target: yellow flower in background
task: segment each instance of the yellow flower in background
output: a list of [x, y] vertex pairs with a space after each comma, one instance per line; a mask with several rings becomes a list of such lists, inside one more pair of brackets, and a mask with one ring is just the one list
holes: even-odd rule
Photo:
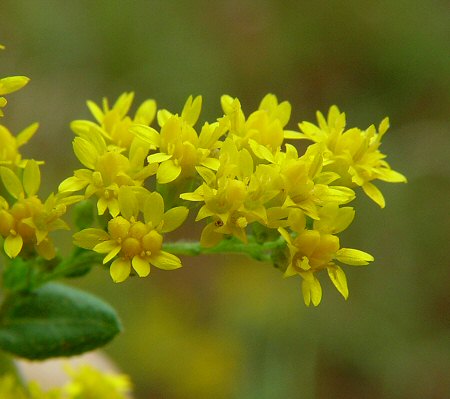
[[[174, 255], [162, 250], [163, 234], [175, 230], [184, 222], [188, 214], [188, 209], [184, 207], [176, 207], [164, 212], [164, 200], [159, 193], [142, 192], [137, 194], [129, 187], [122, 187], [119, 192], [119, 199], [122, 216], [115, 217], [108, 222], [107, 232], [101, 229], [89, 228], [74, 234], [74, 241], [75, 245], [101, 253], [107, 254], [102, 262], [105, 264], [114, 259], [110, 267], [110, 273], [114, 282], [122, 282], [130, 275], [132, 267], [141, 278], [147, 276], [150, 272], [150, 265], [166, 270], [171, 270], [181, 267], [181, 260]], [[144, 221], [138, 220], [138, 215], [142, 210]]]
[[369, 254], [359, 250], [340, 247], [339, 238], [335, 235], [347, 228], [354, 218], [354, 209], [347, 207], [340, 208], [335, 204], [330, 204], [321, 208], [319, 221], [314, 221], [313, 230], [306, 229], [306, 220], [303, 214], [297, 211], [296, 215], [293, 211], [291, 217], [295, 222], [289, 226], [296, 234], [292, 235], [283, 228], [279, 228], [279, 232], [287, 242], [290, 255], [289, 263], [285, 273], [286, 277], [298, 274], [302, 277], [302, 290], [304, 301], [307, 306], [312, 302], [315, 307], [322, 301], [322, 289], [316, 273], [326, 269], [330, 279], [342, 296], [347, 300], [348, 294], [347, 280], [344, 271], [334, 262], [337, 261], [349, 265], [366, 265], [375, 259]]
[[36, 161], [28, 160], [23, 172], [22, 181], [12, 170], [4, 166], [0, 167], [1, 180], [6, 190], [13, 200], [11, 207], [4, 198], [0, 205], [0, 234], [4, 239], [3, 248], [8, 257], [15, 258], [24, 250], [28, 250], [30, 246], [35, 249], [39, 255], [47, 259], [52, 259], [55, 255], [55, 249], [49, 234], [53, 230], [70, 229], [61, 218], [66, 212], [67, 205], [79, 200], [79, 198], [72, 196], [66, 198], [50, 195], [44, 203], [36, 195], [40, 185], [40, 174], [39, 167]]
[[389, 122], [386, 117], [380, 124], [377, 132], [373, 125], [364, 131], [354, 127], [345, 131], [346, 122], [345, 114], [340, 112], [336, 106], [332, 106], [329, 110], [327, 120], [319, 111], [317, 114], [318, 126], [308, 122], [300, 123], [301, 136], [317, 143], [323, 143], [326, 147], [324, 153], [324, 160], [327, 164], [326, 169], [338, 173], [341, 177], [332, 184], [344, 185], [348, 187], [361, 186], [366, 194], [381, 207], [385, 207], [385, 201], [381, 192], [371, 181], [378, 179], [387, 182], [406, 182], [405, 176], [391, 169], [390, 165], [383, 159], [387, 157], [378, 150], [383, 136], [389, 128]]
[[97, 123], [85, 120], [76, 120], [71, 123], [72, 130], [78, 135], [84, 135], [92, 129], [99, 130], [106, 141], [108, 145], [112, 145], [122, 149], [129, 149], [135, 137], [135, 135], [130, 131], [130, 127], [134, 124], [150, 125], [154, 119], [156, 112], [156, 102], [151, 99], [144, 101], [138, 108], [133, 119], [127, 115], [133, 102], [134, 96], [134, 92], [126, 93], [121, 94], [112, 107], [110, 107], [107, 98], [103, 98], [101, 109], [94, 101], [88, 101], [87, 104]]
[[5, 374], [0, 377], [0, 398], [3, 399], [128, 399], [131, 392], [132, 385], [128, 376], [123, 374], [111, 373], [105, 373], [98, 370], [88, 364], [80, 366], [76, 369], [68, 365], [65, 370], [71, 380], [61, 387], [56, 387], [49, 390], [44, 390], [37, 381], [32, 381], [26, 385], [11, 374]]
[[131, 382], [127, 375], [121, 374], [103, 373], [89, 365], [84, 365], [76, 369], [67, 367], [67, 372], [72, 380], [62, 388], [64, 395], [67, 399], [126, 399], [131, 390]]

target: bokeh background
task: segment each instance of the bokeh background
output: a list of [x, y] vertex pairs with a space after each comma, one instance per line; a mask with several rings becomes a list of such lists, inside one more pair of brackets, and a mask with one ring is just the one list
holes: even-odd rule
[[356, 201], [357, 219], [341, 239], [344, 245], [369, 251], [377, 260], [370, 267], [348, 270], [350, 297], [346, 303], [333, 288], [326, 284], [320, 308], [306, 308], [302, 301], [299, 278], [285, 279], [273, 267], [236, 256], [209, 256], [183, 259], [184, 268], [175, 272], [154, 271], [151, 277], [114, 285], [105, 271], [96, 269], [87, 278], [70, 281], [104, 297], [118, 309], [126, 329], [105, 351], [134, 379], [136, 398], [180, 399], [225, 398], [308, 398], [329, 399], [353, 398], [444, 399], [450, 397], [450, 211], [450, 4], [445, 0], [314, 1], [242, 0], [117, 1], [113, 0], [1, 0], [0, 5], [0, 42], [7, 46], [0, 59], [0, 75], [25, 74], [33, 79], [26, 89], [10, 97], [5, 123], [16, 132], [36, 120], [42, 127], [25, 150], [26, 155], [46, 160], [44, 192], [49, 192], [78, 165], [71, 149], [70, 120], [91, 118], [85, 105], [86, 99], [116, 98], [122, 91], [136, 91], [136, 103], [150, 97], [157, 99], [159, 106], [179, 112], [189, 94], [202, 94], [204, 99], [203, 120], [220, 116], [220, 95], [226, 93], [240, 98], [245, 110], [253, 111], [265, 93], [271, 92], [294, 105], [290, 126], [295, 129], [297, 121], [314, 120], [316, 110], [326, 111], [332, 103], [346, 111], [348, 124], [364, 128], [388, 115], [392, 126], [382, 146], [393, 168], [402, 172], [410, 179], [407, 185], [381, 185], [388, 203], [384, 211], [363, 197]]

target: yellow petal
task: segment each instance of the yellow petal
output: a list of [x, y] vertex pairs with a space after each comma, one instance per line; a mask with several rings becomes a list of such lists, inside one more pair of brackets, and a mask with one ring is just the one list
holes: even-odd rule
[[342, 269], [338, 266], [329, 266], [331, 267], [327, 267], [328, 274], [330, 279], [333, 283], [334, 285], [346, 300], [348, 297], [348, 291], [347, 280], [345, 274]]
[[373, 256], [363, 251], [355, 249], [347, 248], [340, 248], [336, 253], [335, 259], [345, 264], [358, 266], [361, 265], [366, 265], [370, 262], [374, 260]]
[[16, 140], [18, 148], [19, 147], [20, 147], [28, 142], [36, 132], [39, 126], [39, 124], [38, 123], [34, 123], [27, 127], [18, 134]]
[[88, 228], [74, 234], [73, 237], [73, 241], [74, 245], [87, 249], [92, 249], [98, 244], [102, 242], [110, 239], [109, 234], [103, 230], [95, 228]]
[[146, 223], [152, 223], [153, 227], [157, 227], [163, 218], [164, 212], [164, 201], [161, 195], [156, 192], [154, 192], [146, 196], [144, 207], [144, 219]]
[[82, 164], [91, 169], [95, 169], [96, 162], [99, 155], [94, 145], [88, 141], [80, 137], [76, 137], [73, 142], [73, 146], [74, 152], [77, 157]]
[[147, 157], [147, 160], [149, 164], [155, 163], [159, 163], [163, 162], [172, 158], [172, 156], [171, 154], [161, 153], [154, 153], [156, 154], [152, 154]]
[[28, 83], [30, 79], [28, 77], [22, 76], [10, 76], [12, 77], [7, 77], [0, 79], [0, 95], [3, 95], [11, 93], [21, 89], [23, 87]]
[[215, 231], [216, 227], [214, 223], [209, 223], [202, 231], [200, 239], [200, 243], [202, 247], [208, 248], [213, 247], [219, 243], [222, 239], [223, 238], [223, 234], [222, 233], [218, 233]]
[[174, 255], [164, 251], [160, 251], [159, 253], [150, 257], [150, 263], [159, 268], [165, 270], [171, 270], [179, 268], [182, 266], [181, 261], [178, 257]]
[[140, 277], [144, 277], [149, 275], [150, 271], [150, 264], [144, 259], [138, 256], [134, 256], [132, 260], [132, 264], [133, 268]]
[[201, 96], [197, 96], [193, 101], [193, 96], [189, 96], [183, 108], [181, 116], [189, 125], [193, 126], [197, 121], [199, 117], [201, 110], [202, 102], [202, 98]]
[[189, 211], [186, 207], [181, 206], [177, 207], [171, 209], [165, 213], [163, 218], [164, 222], [160, 232], [164, 233], [169, 232], [174, 230], [178, 228], [186, 219], [188, 215]]
[[155, 129], [148, 126], [142, 125], [133, 125], [130, 129], [130, 131], [136, 135], [138, 137], [147, 143], [151, 144], [152, 148], [159, 148], [160, 146], [160, 137], [159, 133]]
[[12, 170], [6, 167], [1, 167], [0, 172], [3, 183], [6, 189], [14, 198], [18, 199], [23, 193], [23, 189], [22, 184], [19, 179]]
[[159, 167], [157, 173], [157, 179], [158, 183], [163, 184], [169, 183], [173, 181], [179, 176], [181, 172], [181, 168], [180, 166], [175, 164], [172, 160], [168, 160], [163, 162], [162, 162]]
[[121, 282], [125, 281], [128, 277], [130, 273], [131, 269], [131, 263], [129, 259], [121, 258], [117, 258], [111, 265], [110, 270], [110, 274], [114, 282], [118, 283]]
[[19, 235], [10, 235], [5, 239], [4, 244], [4, 249], [6, 254], [11, 258], [15, 258], [20, 252], [23, 246], [23, 240], [21, 236]]
[[23, 187], [28, 196], [32, 196], [36, 194], [40, 186], [41, 180], [40, 172], [38, 164], [35, 160], [28, 160], [23, 173]]
[[156, 101], [152, 99], [148, 99], [141, 104], [136, 112], [134, 120], [135, 123], [146, 125], [150, 125], [154, 118], [155, 117], [157, 108]]
[[386, 207], [385, 206], [385, 200], [382, 193], [381, 192], [376, 186], [369, 182], [366, 182], [362, 187], [366, 195], [370, 198], [382, 208]]
[[301, 276], [305, 278], [302, 281], [302, 290], [304, 301], [307, 306], [312, 302], [314, 306], [318, 306], [320, 304], [322, 296], [322, 289], [320, 283], [316, 277], [311, 273], [302, 273]]

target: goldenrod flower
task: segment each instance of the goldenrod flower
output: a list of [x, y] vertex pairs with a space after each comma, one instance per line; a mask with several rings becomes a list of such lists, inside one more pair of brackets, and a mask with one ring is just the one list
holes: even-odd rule
[[145, 179], [156, 172], [157, 164], [144, 166], [145, 157], [148, 151], [148, 146], [144, 143], [135, 143], [131, 146], [128, 157], [114, 149], [108, 150], [105, 140], [98, 130], [91, 129], [86, 133], [84, 132], [74, 139], [73, 146], [76, 155], [82, 164], [88, 168], [76, 170], [73, 176], [66, 179], [59, 185], [59, 193], [70, 193], [85, 189], [85, 198], [89, 198], [95, 194], [98, 198], [97, 207], [99, 215], [104, 214], [107, 209], [113, 217], [117, 216], [120, 212], [118, 197], [119, 188], [123, 186], [142, 187]]
[[[164, 212], [164, 202], [162, 196], [155, 192], [150, 194], [146, 192], [136, 195], [130, 187], [122, 187], [119, 192], [119, 198], [122, 215], [112, 218], [108, 223], [107, 232], [101, 229], [89, 228], [74, 234], [74, 241], [75, 245], [101, 253], [107, 254], [102, 262], [105, 264], [114, 259], [110, 267], [110, 273], [114, 282], [122, 282], [129, 276], [132, 267], [141, 278], [150, 274], [150, 264], [166, 271], [181, 267], [181, 262], [178, 257], [162, 250], [163, 234], [174, 230], [180, 226], [187, 217], [188, 211], [186, 207], [176, 207]], [[142, 210], [144, 221], [138, 220], [138, 214]]]
[[290, 103], [286, 101], [279, 103], [275, 95], [271, 94], [267, 94], [260, 103], [258, 110], [250, 114], [248, 118], [246, 119], [241, 107], [239, 100], [228, 95], [222, 95], [221, 100], [222, 108], [225, 114], [221, 121], [228, 129], [230, 134], [234, 141], [236, 141], [239, 148], [243, 147], [249, 149], [257, 157], [262, 160], [273, 162], [275, 153], [280, 149], [285, 138], [298, 138], [298, 133], [285, 130], [284, 129], [290, 118], [291, 111], [291, 107]]
[[293, 216], [295, 223], [291, 223], [291, 229], [296, 233], [293, 237], [283, 228], [279, 228], [279, 232], [287, 242], [290, 254], [289, 264], [284, 276], [290, 276], [298, 274], [302, 277], [302, 290], [304, 301], [307, 306], [312, 302], [315, 307], [321, 302], [322, 290], [320, 283], [315, 274], [326, 268], [330, 279], [342, 296], [347, 300], [348, 294], [347, 280], [344, 271], [334, 261], [350, 265], [366, 265], [375, 259], [369, 254], [359, 250], [340, 247], [339, 239], [335, 234], [345, 229], [353, 221], [354, 213], [353, 208], [339, 208], [334, 204], [330, 204], [320, 209], [320, 219], [314, 222], [312, 230], [307, 230], [305, 218], [300, 212]]
[[[267, 175], [264, 179], [264, 169], [257, 168], [256, 172], [254, 168], [254, 163], [249, 151], [245, 148], [238, 150], [233, 140], [227, 138], [222, 146], [219, 160], [220, 166], [216, 174], [206, 168], [198, 170], [205, 182], [192, 193], [183, 193], [180, 198], [190, 201], [200, 201], [204, 202], [198, 213], [196, 220], [201, 220], [210, 216], [212, 220], [203, 230], [200, 241], [203, 246], [210, 247], [216, 244], [226, 235], [232, 235], [245, 242], [247, 241], [246, 232], [247, 225], [256, 221], [262, 224], [267, 224], [267, 216], [264, 204], [276, 195], [277, 191], [270, 187], [271, 181]], [[257, 165], [263, 167], [271, 168], [267, 165]]]
[[131, 389], [131, 382], [127, 375], [121, 374], [103, 373], [89, 365], [84, 365], [76, 369], [66, 367], [67, 372], [72, 380], [61, 389], [65, 393], [64, 397], [68, 399], [126, 399]]
[[134, 93], [123, 93], [116, 101], [112, 107], [110, 107], [107, 98], [103, 98], [102, 103], [102, 108], [92, 101], [88, 101], [87, 104], [97, 123], [85, 120], [76, 120], [71, 123], [72, 130], [78, 135], [83, 135], [94, 129], [100, 131], [103, 137], [107, 140], [107, 144], [115, 146], [121, 149], [129, 149], [135, 137], [135, 135], [130, 131], [130, 127], [134, 124], [150, 125], [155, 117], [156, 111], [156, 102], [151, 99], [144, 101], [137, 110], [133, 119], [127, 115], [133, 101]]
[[377, 132], [373, 125], [364, 131], [354, 127], [345, 131], [345, 114], [340, 112], [336, 106], [332, 106], [329, 111], [327, 120], [319, 111], [317, 114], [318, 126], [308, 122], [303, 122], [299, 124], [303, 137], [325, 145], [324, 160], [327, 165], [326, 169], [338, 173], [341, 177], [333, 183], [350, 187], [361, 186], [366, 194], [381, 207], [385, 207], [385, 200], [379, 189], [371, 182], [376, 179], [388, 182], [406, 182], [405, 176], [391, 169], [390, 165], [383, 159], [387, 156], [378, 151], [381, 141], [389, 126], [389, 122], [386, 117], [380, 124]]
[[198, 135], [193, 126], [197, 122], [201, 107], [201, 97], [199, 96], [194, 99], [190, 96], [187, 101], [180, 116], [171, 114], [168, 110], [158, 111], [158, 121], [161, 127], [160, 132], [150, 127], [142, 125], [135, 125], [131, 129], [137, 136], [152, 146], [157, 152], [149, 155], [147, 159], [149, 163], [159, 163], [157, 174], [157, 181], [161, 184], [171, 183], [181, 176], [186, 177], [193, 177], [196, 173], [196, 167], [203, 166], [217, 170], [219, 162], [214, 155], [215, 150], [220, 146], [219, 139], [225, 132], [225, 128], [217, 123], [205, 124]]
[[39, 167], [36, 161], [28, 160], [23, 172], [23, 181], [10, 169], [6, 167], [0, 167], [1, 179], [6, 190], [15, 201], [10, 207], [4, 198], [0, 203], [0, 234], [4, 239], [3, 247], [5, 252], [11, 259], [19, 255], [21, 251], [29, 247], [34, 247], [38, 254], [47, 259], [52, 259], [55, 255], [55, 249], [49, 234], [53, 230], [69, 229], [65, 222], [59, 218], [65, 214], [67, 205], [79, 199], [73, 196], [64, 198], [55, 196], [51, 194], [44, 203], [36, 195], [40, 185], [40, 174]]

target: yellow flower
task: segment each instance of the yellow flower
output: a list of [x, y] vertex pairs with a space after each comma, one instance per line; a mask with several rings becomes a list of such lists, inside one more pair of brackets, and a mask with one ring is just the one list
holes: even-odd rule
[[5, 199], [0, 202], [0, 234], [4, 239], [3, 249], [9, 258], [14, 258], [27, 248], [34, 247], [38, 254], [47, 259], [52, 259], [55, 255], [55, 249], [52, 241], [48, 234], [53, 230], [69, 229], [65, 222], [59, 218], [66, 213], [67, 205], [77, 201], [77, 197], [58, 197], [51, 194], [43, 204], [36, 194], [40, 185], [40, 174], [39, 167], [36, 161], [28, 160], [23, 172], [23, 182], [10, 168], [0, 167], [1, 179], [6, 190], [15, 201], [10, 208]]
[[225, 114], [221, 121], [228, 129], [233, 140], [236, 141], [239, 148], [246, 148], [261, 160], [274, 161], [274, 155], [280, 148], [285, 138], [298, 138], [298, 133], [285, 130], [284, 129], [290, 118], [291, 111], [291, 107], [290, 103], [286, 101], [279, 103], [276, 97], [272, 94], [267, 94], [260, 103], [258, 110], [254, 112], [246, 119], [241, 107], [239, 100], [228, 95], [221, 96], [221, 101], [222, 107]]
[[321, 208], [319, 215], [320, 219], [314, 222], [312, 230], [306, 230], [306, 220], [301, 212], [292, 212], [291, 217], [294, 222], [290, 227], [296, 233], [293, 237], [283, 228], [279, 228], [279, 232], [287, 242], [290, 255], [289, 264], [285, 273], [285, 277], [299, 274], [302, 278], [302, 290], [304, 301], [307, 306], [312, 302], [315, 307], [321, 302], [322, 290], [320, 283], [315, 274], [326, 268], [330, 279], [342, 296], [347, 300], [348, 294], [347, 280], [344, 271], [334, 261], [350, 265], [366, 265], [375, 259], [369, 254], [359, 250], [340, 247], [339, 238], [335, 235], [347, 228], [353, 219], [354, 215], [353, 209], [348, 207], [338, 208], [336, 204], [330, 204]]
[[297, 151], [293, 145], [286, 144], [286, 152], [278, 152], [275, 161], [279, 168], [279, 174], [281, 181], [281, 191], [282, 207], [297, 208], [301, 209], [305, 214], [313, 219], [319, 219], [318, 213], [318, 209], [325, 204], [332, 202], [338, 204], [344, 204], [354, 200], [354, 191], [346, 187], [338, 186], [330, 186], [329, 184], [338, 177], [336, 174], [323, 172], [323, 154], [320, 146], [309, 146], [305, 154], [299, 157]]
[[[209, 217], [213, 220], [203, 229], [200, 242], [204, 247], [210, 247], [216, 244], [226, 235], [232, 235], [244, 242], [247, 242], [246, 229], [248, 224], [257, 221], [262, 224], [267, 224], [267, 217], [264, 203], [276, 195], [278, 191], [273, 191], [269, 186], [271, 182], [268, 178], [264, 179], [264, 169], [258, 169], [258, 172], [254, 172], [254, 165], [252, 157], [247, 149], [238, 150], [235, 143], [230, 139], [226, 139], [222, 146], [219, 160], [220, 166], [216, 174], [206, 168], [197, 168], [205, 182], [192, 193], [182, 193], [180, 198], [190, 201], [199, 201], [204, 202], [198, 213], [196, 221]], [[264, 167], [269, 165], [258, 165]]]
[[131, 389], [131, 383], [128, 376], [121, 374], [103, 373], [89, 365], [84, 365], [76, 369], [68, 367], [66, 369], [72, 380], [63, 387], [64, 397], [68, 399], [126, 399]]
[[78, 135], [84, 135], [92, 129], [99, 130], [108, 143], [121, 149], [129, 149], [135, 137], [135, 135], [130, 131], [130, 127], [134, 124], [150, 125], [155, 117], [156, 111], [156, 102], [151, 99], [144, 101], [139, 107], [135, 114], [133, 120], [127, 115], [133, 101], [134, 93], [124, 93], [119, 97], [110, 109], [107, 98], [103, 98], [102, 104], [102, 108], [93, 102], [88, 100], [87, 104], [97, 123], [85, 120], [76, 120], [71, 123], [72, 130]]
[[[75, 245], [101, 253], [107, 254], [103, 261], [104, 265], [115, 258], [110, 267], [110, 273], [114, 282], [122, 282], [129, 276], [132, 267], [140, 277], [148, 276], [150, 270], [150, 264], [166, 271], [181, 267], [181, 262], [178, 257], [162, 250], [163, 234], [174, 230], [180, 226], [187, 217], [188, 211], [186, 207], [176, 207], [164, 212], [164, 202], [162, 197], [158, 192], [151, 193], [143, 192], [136, 195], [130, 187], [122, 187], [119, 192], [119, 199], [122, 216], [115, 217], [108, 222], [108, 231], [92, 228], [85, 229], [73, 235]], [[144, 217], [144, 222], [138, 220], [138, 215], [141, 209]]]
[[354, 127], [345, 131], [345, 114], [340, 112], [336, 106], [332, 106], [329, 111], [327, 120], [319, 111], [317, 114], [318, 126], [308, 122], [300, 123], [301, 136], [326, 146], [324, 153], [324, 162], [328, 165], [325, 169], [339, 174], [341, 178], [332, 183], [350, 187], [361, 186], [366, 194], [381, 207], [385, 207], [385, 201], [381, 192], [371, 181], [377, 179], [388, 182], [406, 182], [405, 176], [391, 169], [390, 165], [383, 159], [387, 156], [378, 151], [381, 141], [389, 126], [389, 122], [386, 117], [380, 124], [377, 132], [373, 125], [364, 131]]
[[180, 116], [171, 114], [168, 110], [158, 111], [158, 121], [161, 126], [161, 131], [142, 125], [135, 125], [131, 129], [138, 137], [150, 144], [153, 149], [160, 149], [156, 153], [149, 155], [147, 159], [149, 163], [159, 163], [157, 174], [157, 181], [161, 184], [166, 184], [174, 181], [180, 177], [191, 177], [195, 175], [197, 167], [202, 166], [217, 170], [220, 162], [214, 157], [214, 153], [220, 145], [219, 139], [225, 132], [225, 128], [217, 123], [205, 124], [198, 135], [193, 126], [197, 122], [201, 107], [201, 97], [199, 96], [194, 99], [190, 96], [187, 101]]
[[145, 157], [148, 151], [148, 146], [144, 143], [134, 142], [130, 149], [128, 157], [114, 150], [108, 150], [105, 140], [98, 130], [91, 129], [88, 133], [82, 133], [74, 139], [73, 146], [76, 155], [82, 164], [88, 168], [76, 170], [73, 176], [66, 179], [59, 185], [59, 192], [68, 193], [85, 189], [85, 199], [95, 194], [98, 198], [97, 207], [99, 215], [104, 214], [107, 209], [113, 217], [120, 213], [118, 193], [121, 186], [130, 186], [143, 189], [142, 186], [146, 178], [154, 174], [157, 168], [156, 164], [144, 166]]

